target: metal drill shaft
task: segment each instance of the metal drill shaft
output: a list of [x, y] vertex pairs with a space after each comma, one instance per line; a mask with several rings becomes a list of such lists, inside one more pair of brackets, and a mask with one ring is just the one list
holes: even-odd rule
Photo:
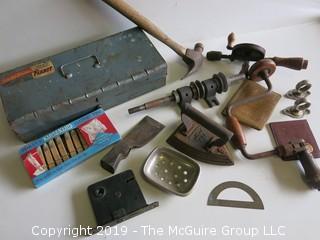
[[227, 80], [229, 86], [232, 84], [242, 80], [246, 79], [246, 74], [244, 73], [240, 73], [242, 74], [239, 74], [231, 76], [228, 77]]
[[192, 99], [198, 100], [199, 99], [204, 99], [210, 107], [220, 104], [215, 97], [216, 93], [220, 93], [228, 91], [228, 86], [234, 82], [245, 79], [247, 74], [241, 73], [233, 76], [227, 77], [222, 73], [217, 74], [213, 75], [213, 77], [207, 80], [191, 82], [189, 86], [182, 87], [177, 89], [173, 91], [171, 95], [151, 101], [135, 107], [128, 109], [129, 114], [131, 114], [149, 109], [167, 105], [172, 102], [180, 103], [181, 102], [189, 101]]
[[175, 102], [176, 100], [174, 95], [170, 95], [170, 96], [165, 97], [154, 100], [143, 104], [136, 107], [135, 107], [128, 109], [129, 114], [132, 114], [137, 112], [142, 111], [149, 109], [158, 107], [167, 105], [171, 102]]

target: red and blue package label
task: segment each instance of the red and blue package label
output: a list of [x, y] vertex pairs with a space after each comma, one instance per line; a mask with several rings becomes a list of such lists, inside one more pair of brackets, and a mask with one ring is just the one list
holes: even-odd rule
[[21, 156], [23, 160], [24, 165], [27, 171], [32, 178], [37, 176], [45, 172], [46, 171], [46, 167], [44, 162], [41, 158], [36, 148], [31, 150]]
[[105, 133], [116, 134], [117, 132], [113, 125], [107, 116], [107, 115], [103, 114], [105, 115], [101, 115], [96, 118], [90, 120], [78, 126], [78, 130], [79, 129], [82, 136], [86, 142], [89, 146], [92, 145], [95, 140], [100, 133]]

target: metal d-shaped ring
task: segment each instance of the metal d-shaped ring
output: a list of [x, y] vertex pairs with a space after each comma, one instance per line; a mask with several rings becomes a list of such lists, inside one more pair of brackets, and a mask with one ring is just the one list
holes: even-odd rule
[[[210, 194], [208, 200], [207, 204], [209, 205], [218, 206], [230, 207], [241, 208], [260, 209], [264, 209], [264, 206], [262, 201], [258, 194], [252, 188], [245, 184], [240, 182], [232, 181], [228, 181], [230, 182], [225, 182], [220, 184], [213, 189]], [[242, 201], [234, 200], [218, 199], [219, 194], [223, 191], [230, 188], [235, 188], [240, 189], [247, 193], [252, 199], [252, 201]]]

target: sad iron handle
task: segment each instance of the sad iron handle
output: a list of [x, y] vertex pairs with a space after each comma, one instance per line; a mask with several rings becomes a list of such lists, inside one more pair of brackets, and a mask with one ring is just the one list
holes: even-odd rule
[[219, 124], [214, 121], [193, 107], [188, 103], [184, 103], [181, 107], [182, 112], [196, 122], [200, 124], [205, 128], [217, 136], [218, 136], [218, 139], [214, 140], [215, 141], [210, 144], [213, 145], [218, 146], [222, 146], [226, 144], [232, 137], [233, 133]]

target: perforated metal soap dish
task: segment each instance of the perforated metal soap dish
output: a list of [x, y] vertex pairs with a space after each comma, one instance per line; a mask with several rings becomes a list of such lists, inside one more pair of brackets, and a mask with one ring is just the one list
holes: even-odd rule
[[160, 188], [168, 191], [180, 196], [185, 196], [190, 193], [198, 178], [200, 170], [200, 168], [198, 164], [189, 158], [179, 153], [168, 148], [160, 147], [162, 148], [155, 148], [152, 152], [148, 157], [143, 168], [143, 172], [148, 181], [149, 181]]

